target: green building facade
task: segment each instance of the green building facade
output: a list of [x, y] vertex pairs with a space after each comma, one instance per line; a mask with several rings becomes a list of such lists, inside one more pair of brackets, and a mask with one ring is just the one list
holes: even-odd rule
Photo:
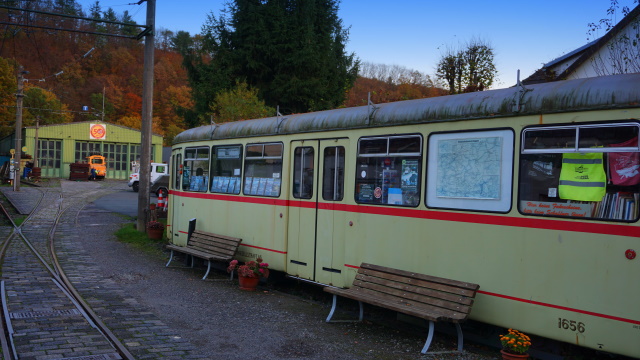
[[[23, 128], [22, 144], [23, 148], [23, 155], [30, 155], [40, 168], [43, 177], [64, 178], [69, 177], [71, 163], [86, 162], [86, 157], [93, 154], [105, 156], [107, 164], [107, 179], [127, 179], [131, 171], [131, 162], [140, 160], [141, 146], [141, 132], [135, 129], [99, 121], [88, 121], [71, 123], [40, 126]], [[162, 135], [152, 135], [152, 142], [151, 161], [162, 161]], [[0, 152], [7, 155], [15, 146], [15, 137], [12, 135], [0, 140]]]

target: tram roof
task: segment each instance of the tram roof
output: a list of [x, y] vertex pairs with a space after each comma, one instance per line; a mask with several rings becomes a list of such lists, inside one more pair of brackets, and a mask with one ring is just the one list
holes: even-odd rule
[[187, 130], [174, 137], [174, 144], [206, 140], [303, 133], [386, 126], [505, 117], [538, 114], [635, 107], [640, 107], [640, 73], [636, 73], [551, 82], [519, 87], [404, 101], [283, 116], [232, 122], [198, 127]]

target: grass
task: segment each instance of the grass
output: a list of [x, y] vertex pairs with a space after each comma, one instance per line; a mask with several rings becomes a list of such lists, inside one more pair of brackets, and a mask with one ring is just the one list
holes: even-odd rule
[[[167, 241], [163, 235], [163, 240], [154, 240], [150, 239], [145, 232], [138, 231], [135, 227], [135, 223], [128, 223], [115, 232], [115, 235], [119, 241], [130, 244], [136, 248], [144, 251], [153, 252], [160, 252], [163, 246]], [[166, 220], [163, 219], [158, 220], [166, 225]]]

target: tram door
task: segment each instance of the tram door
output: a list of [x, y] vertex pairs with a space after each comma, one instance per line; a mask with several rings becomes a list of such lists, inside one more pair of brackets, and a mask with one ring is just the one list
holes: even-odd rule
[[342, 255], [344, 251], [344, 238], [341, 231], [336, 231], [336, 217], [341, 217], [342, 212], [334, 211], [334, 204], [344, 199], [344, 167], [346, 139], [331, 139], [329, 140], [319, 140], [297, 141], [291, 143], [291, 167], [288, 236], [288, 250], [287, 272], [292, 275], [322, 283], [331, 284], [341, 277], [340, 270], [343, 266]]

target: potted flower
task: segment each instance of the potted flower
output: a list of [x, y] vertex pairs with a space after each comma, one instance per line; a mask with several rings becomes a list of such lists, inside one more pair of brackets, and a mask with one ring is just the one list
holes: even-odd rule
[[147, 225], [147, 234], [150, 239], [157, 240], [161, 240], [164, 230], [165, 227], [163, 223], [156, 221], [150, 221]]
[[238, 260], [232, 260], [227, 270], [229, 272], [237, 271], [239, 280], [240, 288], [241, 290], [255, 291], [258, 283], [261, 277], [267, 278], [269, 275], [269, 264], [263, 261], [262, 257], [258, 257], [255, 261], [252, 260], [244, 263], [243, 265], [239, 265]]
[[527, 353], [531, 345], [531, 342], [529, 337], [523, 333], [517, 330], [509, 329], [507, 335], [500, 335], [500, 340], [502, 344], [503, 349], [501, 351], [503, 359], [508, 360], [522, 359], [526, 359], [530, 356]]

